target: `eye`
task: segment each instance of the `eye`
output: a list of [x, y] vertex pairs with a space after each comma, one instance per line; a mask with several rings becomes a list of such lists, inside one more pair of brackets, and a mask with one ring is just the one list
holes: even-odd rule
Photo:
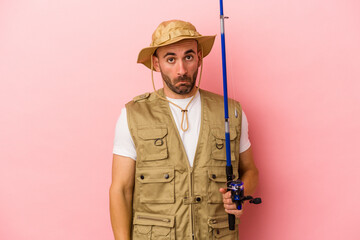
[[171, 58], [173, 57], [167, 59], [168, 64], [169, 63], [174, 63], [175, 62], [175, 58]]
[[188, 55], [184, 58], [187, 60], [192, 60], [194, 57], [192, 55]]

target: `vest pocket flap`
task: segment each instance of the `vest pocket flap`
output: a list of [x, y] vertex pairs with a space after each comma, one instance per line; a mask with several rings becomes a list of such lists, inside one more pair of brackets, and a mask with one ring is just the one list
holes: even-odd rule
[[145, 129], [138, 129], [138, 136], [142, 139], [147, 140], [156, 139], [160, 139], [164, 138], [167, 134], [167, 128], [150, 128]]
[[[175, 217], [173, 216], [156, 214], [152, 214], [139, 212], [135, 212], [134, 221], [134, 225], [156, 226], [159, 226], [171, 228], [174, 227]], [[157, 233], [160, 235], [167, 235], [171, 229], [167, 230], [163, 228], [157, 228]]]
[[228, 215], [220, 215], [222, 216], [210, 217], [208, 219], [208, 224], [213, 234], [213, 239], [238, 239], [238, 232], [237, 227], [239, 222], [237, 218], [235, 218], [235, 230], [229, 230]]
[[[221, 169], [217, 168], [210, 168], [208, 171], [208, 176], [211, 181], [216, 182], [220, 182], [224, 183], [228, 181], [227, 180], [225, 168]], [[233, 179], [237, 179], [239, 176], [240, 175], [236, 172], [234, 172], [233, 177]]]
[[137, 169], [136, 176], [136, 178], [139, 182], [144, 183], [162, 183], [171, 182], [174, 178], [174, 169], [172, 168], [167, 168], [165, 169]]
[[219, 171], [219, 169], [208, 170], [208, 175], [210, 180], [216, 182], [220, 182], [224, 183], [227, 182], [226, 174], [225, 173], [225, 169], [224, 169], [221, 171]]
[[228, 219], [228, 215], [221, 215], [223, 216], [209, 217], [208, 220], [208, 225], [212, 228], [224, 228], [229, 227]]
[[[213, 128], [212, 127], [211, 132], [215, 138], [220, 139], [226, 140], [225, 139], [225, 129], [223, 128]], [[230, 127], [229, 131], [230, 133], [230, 140], [234, 140], [237, 136], [237, 133], [235, 128], [234, 127]]]

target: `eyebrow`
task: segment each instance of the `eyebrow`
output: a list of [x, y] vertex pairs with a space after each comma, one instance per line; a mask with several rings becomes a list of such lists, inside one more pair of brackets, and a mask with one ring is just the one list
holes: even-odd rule
[[[168, 56], [176, 56], [176, 54], [171, 52], [169, 52], [165, 54], [163, 58], [164, 58]], [[195, 54], [195, 51], [192, 49], [188, 50], [184, 53], [186, 54], [193, 53]]]
[[171, 55], [175, 56], [177, 54], [170, 52], [169, 52], [165, 54], [163, 58], [167, 57], [167, 56]]
[[195, 55], [195, 51], [192, 49], [191, 49], [187, 51], [186, 50], [185, 54], [194, 53]]

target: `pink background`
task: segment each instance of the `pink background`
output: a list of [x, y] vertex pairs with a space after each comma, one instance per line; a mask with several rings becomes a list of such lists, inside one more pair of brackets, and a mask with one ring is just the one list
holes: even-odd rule
[[[219, 1], [199, 0], [105, 1], [87, 0], [19, 1], [1, 0], [0, 8], [0, 239], [5, 240], [86, 240], [112, 239], [108, 205], [108, 190], [111, 180], [112, 146], [116, 121], [124, 104], [134, 96], [151, 90], [150, 71], [135, 62], [139, 50], [149, 44], [152, 32], [161, 21], [176, 18], [192, 21], [202, 34], [219, 34]], [[250, 122], [250, 134], [257, 165], [260, 171], [260, 183], [256, 194], [263, 198], [263, 205], [246, 207], [241, 226], [241, 239], [253, 240], [268, 239], [286, 240], [323, 239], [360, 239], [359, 219], [360, 149], [359, 143], [360, 123], [360, 2], [356, 0], [268, 0], [246, 1], [225, 0], [225, 14], [231, 17], [226, 22], [229, 88], [230, 96], [241, 102]], [[222, 93], [221, 77], [220, 40], [218, 36], [212, 53], [205, 60], [202, 88]]]

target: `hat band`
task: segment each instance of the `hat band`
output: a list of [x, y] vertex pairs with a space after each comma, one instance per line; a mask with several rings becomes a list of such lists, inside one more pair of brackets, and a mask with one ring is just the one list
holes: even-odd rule
[[196, 37], [201, 36], [198, 32], [193, 30], [176, 29], [166, 34], [165, 34], [158, 38], [152, 42], [151, 46], [158, 46], [164, 44], [168, 41], [179, 37]]

